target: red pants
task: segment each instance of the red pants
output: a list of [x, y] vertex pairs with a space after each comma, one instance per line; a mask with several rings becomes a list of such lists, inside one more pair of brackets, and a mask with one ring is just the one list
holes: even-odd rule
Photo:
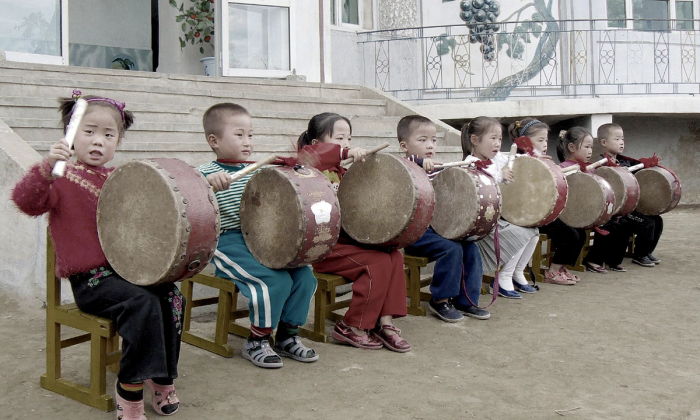
[[362, 329], [370, 329], [375, 327], [379, 318], [388, 315], [395, 317], [401, 317], [406, 315], [406, 291], [403, 256], [399, 251], [386, 252], [363, 248], [357, 245], [340, 240], [344, 243], [338, 242], [329, 256], [319, 263], [313, 265], [314, 269], [319, 272], [339, 275], [348, 279], [353, 282], [353, 296], [348, 310], [344, 317], [345, 324]]

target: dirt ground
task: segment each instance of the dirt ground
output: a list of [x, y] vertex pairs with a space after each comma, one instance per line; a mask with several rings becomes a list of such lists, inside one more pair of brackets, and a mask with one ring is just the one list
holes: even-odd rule
[[[347, 418], [398, 419], [474, 418], [479, 419], [557, 419], [563, 417], [583, 419], [700, 419], [700, 285], [698, 253], [700, 246], [700, 209], [683, 208], [664, 215], [665, 231], [655, 254], [663, 262], [655, 268], [644, 268], [625, 261], [629, 273], [583, 274], [580, 284], [569, 287], [544, 284], [539, 292], [517, 301], [500, 298], [492, 308], [492, 319], [485, 321], [470, 319], [450, 325], [432, 316], [403, 318], [396, 322], [414, 348], [410, 353], [398, 354], [386, 350], [368, 351], [335, 344], [314, 344], [321, 361], [307, 365], [286, 359], [281, 370], [262, 370], [240, 357], [242, 339], [231, 334], [228, 341], [237, 351], [230, 360], [183, 343], [179, 378], [176, 383], [182, 403], [176, 418], [183, 419], [343, 419]], [[0, 366], [0, 419], [113, 419], [116, 413], [105, 413], [40, 388], [39, 377], [45, 372], [44, 311], [26, 310], [6, 295], [0, 295]], [[65, 351], [64, 373], [87, 383], [87, 345]], [[213, 315], [199, 314], [195, 328], [212, 331]], [[114, 374], [108, 373], [108, 389], [114, 382]], [[159, 417], [148, 406], [149, 419]]]

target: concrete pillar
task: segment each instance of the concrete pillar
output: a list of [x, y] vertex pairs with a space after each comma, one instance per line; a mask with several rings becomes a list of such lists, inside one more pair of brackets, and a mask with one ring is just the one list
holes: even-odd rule
[[600, 126], [608, 123], [612, 123], [612, 114], [591, 114], [586, 127], [591, 133], [594, 139], [598, 138], [597, 137], [597, 131]]

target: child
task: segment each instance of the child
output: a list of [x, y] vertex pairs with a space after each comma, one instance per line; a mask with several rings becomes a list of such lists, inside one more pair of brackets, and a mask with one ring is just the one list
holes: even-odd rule
[[[539, 239], [538, 229], [520, 227], [499, 219], [498, 224], [500, 239], [500, 259], [505, 262], [499, 276], [499, 296], [518, 300], [522, 297], [520, 293], [535, 293], [536, 289], [527, 283], [523, 271], [531, 258]], [[513, 181], [513, 171], [506, 166], [509, 155], [500, 152], [502, 137], [502, 126], [496, 119], [482, 116], [476, 118], [462, 128], [461, 135], [461, 140], [464, 158], [470, 155], [480, 159], [476, 165], [491, 175], [500, 183]], [[488, 236], [477, 242], [481, 253], [484, 272], [493, 272], [499, 267], [496, 258], [495, 233], [493, 230]]]
[[[105, 164], [111, 161], [125, 132], [133, 123], [133, 117], [123, 102], [95, 96], [85, 96], [88, 107], [78, 128], [72, 151], [64, 138], [51, 146], [48, 157], [30, 169], [14, 188], [12, 198], [21, 211], [33, 217], [49, 212], [49, 226], [56, 253], [56, 275], [69, 278], [76, 304], [81, 311], [113, 320], [122, 339], [122, 355], [116, 386], [117, 418], [127, 420], [145, 420], [143, 396], [144, 381], [152, 391], [152, 407], [159, 415], [171, 415], [179, 410], [179, 402], [173, 381], [178, 375], [177, 368], [180, 350], [184, 300], [175, 284], [164, 284], [146, 288], [131, 284], [112, 271], [102, 250], [97, 233], [97, 203], [104, 181], [114, 168], [105, 168]], [[64, 130], [70, 120], [75, 104], [81, 93], [75, 89], [72, 98], [62, 98], [60, 108]], [[64, 177], [52, 178], [51, 171], [57, 161], [67, 161], [75, 154], [78, 162], [68, 162]]]
[[[231, 183], [230, 176], [248, 166], [253, 149], [253, 135], [252, 118], [246, 109], [239, 105], [231, 103], [220, 103], [208, 108], [203, 117], [203, 124], [207, 142], [217, 156], [216, 161], [198, 167], [215, 190], [220, 212], [221, 234], [213, 261], [216, 268], [216, 275], [232, 280], [249, 301], [251, 334], [245, 341], [242, 356], [257, 366], [264, 368], [278, 368], [283, 366], [280, 355], [302, 362], [316, 362], [319, 357], [313, 349], [303, 346], [299, 336], [299, 327], [306, 322], [311, 299], [314, 294], [317, 282], [309, 266], [290, 269], [270, 269], [259, 263], [252, 255], [246, 245], [240, 229], [240, 201], [245, 186], [253, 173]], [[274, 349], [270, 347], [271, 334], [277, 326]]]
[[[603, 232], [596, 230], [593, 244], [583, 261], [584, 265], [588, 271], [603, 274], [607, 273], [606, 263], [612, 271], [626, 271], [621, 265], [624, 255], [624, 251], [629, 238], [620, 224], [616, 220], [612, 219], [600, 228]], [[587, 163], [592, 155], [593, 139], [589, 131], [582, 127], [573, 127], [567, 131], [561, 131], [557, 146], [557, 154], [561, 162], [560, 166], [565, 167]]]
[[[539, 231], [548, 235], [555, 250], [550, 266], [545, 273], [543, 282], [562, 285], [572, 285], [579, 281], [579, 277], [569, 272], [566, 265], [574, 266], [583, 247], [587, 236], [585, 230], [572, 228], [556, 218], [553, 222], [539, 228]], [[509, 128], [509, 133], [514, 142], [522, 141], [530, 145], [533, 156], [550, 157], [546, 155], [547, 149], [547, 142], [549, 129], [548, 125], [533, 118], [529, 117], [511, 124]]]
[[[425, 257], [436, 260], [430, 289], [432, 297], [429, 303], [429, 309], [445, 322], [456, 322], [464, 318], [462, 314], [478, 319], [487, 319], [491, 316], [489, 312], [472, 305], [463, 294], [462, 282], [472, 302], [478, 306], [482, 277], [482, 265], [478, 247], [474, 242], [447, 240], [436, 233], [431, 226], [415, 243], [405, 248], [407, 254]], [[396, 129], [400, 147], [407, 157], [430, 173], [434, 168], [434, 157], [437, 140], [436, 127], [430, 119], [417, 115], [412, 115], [401, 118]], [[432, 172], [429, 177], [433, 178], [438, 172]]]
[[[343, 276], [353, 282], [353, 293], [349, 308], [341, 320], [336, 323], [332, 334], [333, 338], [343, 343], [364, 349], [379, 349], [384, 347], [397, 352], [409, 352], [412, 346], [401, 336], [401, 332], [393, 323], [393, 318], [406, 316], [406, 288], [402, 253], [396, 250], [386, 251], [369, 248], [357, 243], [342, 232], [338, 242], [326, 259], [313, 265], [315, 271]], [[358, 148], [349, 148], [352, 131], [350, 121], [336, 113], [325, 113], [314, 116], [309, 122], [308, 129], [298, 138], [298, 147], [300, 155], [316, 155], [321, 157], [315, 166], [325, 174], [334, 185], [338, 186], [345, 171], [340, 165], [341, 160], [350, 157], [357, 161], [364, 158], [366, 151]]]
[[[645, 267], [653, 267], [661, 262], [652, 254], [657, 245], [663, 230], [663, 220], [660, 215], [650, 216], [644, 215], [635, 210], [626, 216], [618, 219], [629, 235], [636, 234], [632, 262]], [[645, 167], [658, 165], [658, 158], [655, 157], [637, 160], [620, 155], [624, 150], [624, 134], [622, 129], [618, 124], [610, 123], [601, 125], [597, 132], [598, 138], [604, 150], [602, 157], [606, 157], [613, 163], [625, 167], [632, 166], [641, 162], [645, 163]]]

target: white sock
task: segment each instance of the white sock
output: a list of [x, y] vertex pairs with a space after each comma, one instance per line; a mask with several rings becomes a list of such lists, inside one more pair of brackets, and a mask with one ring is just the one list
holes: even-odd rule
[[513, 276], [513, 280], [519, 284], [523, 285], [528, 284], [528, 282], [524, 275], [524, 271], [534, 252], [539, 241], [539, 235], [532, 237], [530, 241], [526, 244], [521, 253], [517, 263], [515, 266]]

